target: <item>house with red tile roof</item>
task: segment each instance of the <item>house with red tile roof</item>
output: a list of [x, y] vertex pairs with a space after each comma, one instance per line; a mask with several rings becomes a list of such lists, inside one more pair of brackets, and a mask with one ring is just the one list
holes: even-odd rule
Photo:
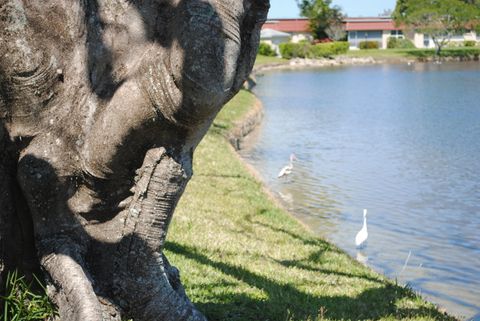
[[302, 18], [298, 18], [296, 19], [275, 19], [267, 20], [263, 25], [262, 29], [269, 29], [281, 32], [290, 34], [292, 42], [298, 42], [304, 40], [312, 41], [313, 39], [309, 26], [309, 22], [308, 19]]
[[392, 37], [401, 38], [405, 38], [400, 27], [396, 26], [390, 17], [377, 17], [365, 18], [346, 18], [344, 21], [346, 32], [347, 30], [348, 39], [351, 48], [359, 48], [360, 42], [367, 41], [376, 41], [381, 49], [386, 49], [387, 47], [388, 38]]
[[[401, 26], [396, 26], [391, 17], [348, 17], [344, 19], [344, 23], [351, 49], [358, 49], [361, 41], [377, 41], [380, 49], [386, 49], [389, 37], [402, 38], [407, 38], [411, 40], [417, 48], [433, 48], [435, 43], [426, 35], [415, 33], [404, 34]], [[263, 26], [262, 30], [269, 29], [290, 34], [292, 42], [297, 42], [303, 40], [313, 40], [310, 30], [308, 18], [298, 18], [296, 19], [280, 19], [268, 20]], [[480, 41], [480, 34], [476, 35], [474, 31], [468, 33], [456, 35], [451, 38], [451, 43], [462, 43], [467, 40]]]
[[[397, 27], [394, 24], [391, 18], [377, 17], [379, 18], [347, 18], [343, 21], [348, 35], [348, 40], [350, 43], [352, 48], [358, 48], [359, 43], [366, 40], [379, 42], [380, 48], [386, 48], [388, 37], [392, 36], [399, 37], [403, 37], [402, 31]], [[313, 40], [309, 26], [309, 21], [305, 18], [299, 18], [297, 19], [284, 19], [268, 20], [264, 25], [262, 29], [264, 30], [269, 29], [290, 34], [292, 42], [297, 42], [303, 40]]]
[[[407, 38], [412, 41], [415, 47], [420, 48], [434, 48], [435, 46], [433, 40], [426, 35], [412, 32], [404, 34], [401, 26], [397, 26], [390, 17], [362, 17], [358, 18], [347, 18], [344, 20], [345, 24], [345, 29], [348, 35], [348, 40], [352, 49], [359, 47], [359, 43], [363, 41], [377, 41], [380, 49], [386, 49], [389, 37], [402, 38]], [[461, 44], [465, 41], [469, 40], [478, 41], [480, 38], [473, 32], [464, 33], [451, 36], [450, 42], [455, 45], [455, 43]]]

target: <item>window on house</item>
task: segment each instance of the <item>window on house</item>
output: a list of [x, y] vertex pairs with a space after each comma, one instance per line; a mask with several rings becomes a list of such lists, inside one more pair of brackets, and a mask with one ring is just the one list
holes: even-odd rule
[[429, 48], [430, 46], [430, 38], [426, 33], [424, 36], [424, 47]]
[[391, 32], [390, 36], [396, 38], [404, 38], [403, 31], [399, 30], [391, 30]]

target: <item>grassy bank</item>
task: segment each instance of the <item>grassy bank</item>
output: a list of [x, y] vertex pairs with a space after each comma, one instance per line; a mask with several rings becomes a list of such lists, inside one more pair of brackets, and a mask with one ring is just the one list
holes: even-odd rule
[[332, 245], [314, 236], [288, 214], [276, 206], [262, 190], [262, 186], [246, 169], [224, 137], [235, 121], [241, 119], [256, 98], [244, 90], [222, 110], [211, 129], [196, 151], [194, 166], [195, 173], [179, 206], [172, 223], [167, 245], [167, 255], [180, 270], [188, 294], [198, 308], [211, 320], [367, 320], [455, 320], [438, 311], [433, 305], [424, 301], [406, 288], [399, 286], [358, 263]]
[[367, 50], [349, 50], [345, 56], [350, 57], [361, 57], [359, 58], [371, 57], [377, 60], [402, 60], [414, 57], [409, 53], [415, 50], [409, 49], [369, 49]]
[[[435, 49], [371, 49], [369, 50], [350, 50], [346, 55], [350, 57], [371, 57], [378, 60], [401, 59], [409, 58], [416, 59], [435, 58]], [[440, 58], [455, 58], [474, 59], [478, 59], [480, 52], [480, 48], [472, 47], [461, 47], [457, 48], [444, 48], [440, 53]]]
[[264, 66], [262, 65], [280, 64], [284, 64], [288, 63], [288, 60], [286, 59], [281, 58], [277, 57], [271, 57], [259, 55], [257, 55], [255, 63], [255, 67]]
[[[350, 50], [346, 53], [339, 56], [342, 56], [352, 58], [365, 58], [370, 57], [377, 61], [390, 62], [401, 62], [407, 60], [431, 60], [436, 58], [434, 49], [368, 49], [366, 50]], [[478, 60], [480, 56], [480, 48], [476, 47], [460, 47], [458, 48], [445, 48], [441, 50], [440, 59]], [[274, 57], [267, 57], [259, 55], [258, 54], [255, 66], [258, 67], [275, 64], [288, 64], [290, 60]]]
[[[171, 262], [179, 268], [187, 293], [197, 307], [212, 321], [228, 321], [359, 320], [455, 320], [438, 311], [433, 305], [424, 301], [409, 290], [362, 266], [334, 246], [314, 236], [287, 213], [276, 206], [263, 191], [262, 186], [247, 170], [224, 137], [233, 127], [235, 121], [241, 120], [255, 102], [255, 97], [243, 90], [220, 113], [209, 132], [196, 151], [194, 162], [195, 173], [179, 205], [171, 225], [165, 251]], [[48, 310], [48, 306], [36, 308], [36, 313]], [[27, 315], [17, 320], [36, 320]], [[44, 301], [40, 296], [36, 301]]]
[[[468, 60], [478, 60], [480, 55], [480, 48], [474, 47], [461, 47], [459, 48], [448, 48], [442, 49], [439, 55], [442, 58], [457, 58], [461, 60], [463, 59]], [[411, 56], [420, 59], [426, 59], [435, 57], [435, 49], [418, 49], [416, 50], [411, 50], [407, 53]]]

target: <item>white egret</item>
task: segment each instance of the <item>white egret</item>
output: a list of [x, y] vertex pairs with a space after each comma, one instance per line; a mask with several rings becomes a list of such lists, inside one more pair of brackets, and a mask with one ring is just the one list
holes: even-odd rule
[[361, 248], [365, 246], [368, 237], [367, 222], [367, 209], [364, 209], [363, 216], [363, 225], [362, 229], [358, 232], [355, 238], [355, 243], [357, 248]]
[[283, 167], [280, 171], [277, 177], [278, 178], [280, 178], [288, 175], [292, 173], [293, 167], [293, 160], [295, 160], [297, 159], [295, 155], [295, 154], [292, 153], [290, 156], [290, 160], [289, 164]]

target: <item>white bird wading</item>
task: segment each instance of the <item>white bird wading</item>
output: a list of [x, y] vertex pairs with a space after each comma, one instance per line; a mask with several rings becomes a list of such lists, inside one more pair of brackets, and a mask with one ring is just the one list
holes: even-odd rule
[[365, 246], [368, 237], [367, 222], [367, 209], [364, 209], [363, 216], [363, 225], [362, 229], [358, 232], [355, 238], [355, 244], [357, 248], [361, 248]]
[[296, 160], [296, 158], [295, 154], [292, 153], [290, 156], [290, 160], [289, 164], [283, 167], [280, 171], [277, 177], [278, 178], [280, 178], [288, 175], [292, 173], [293, 167], [293, 160]]

